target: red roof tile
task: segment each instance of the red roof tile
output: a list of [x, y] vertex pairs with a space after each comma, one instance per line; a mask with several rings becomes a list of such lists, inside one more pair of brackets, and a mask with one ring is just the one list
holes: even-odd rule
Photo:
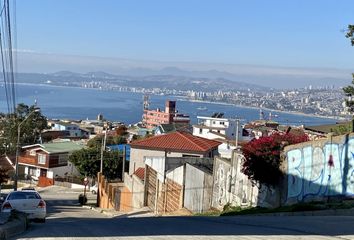
[[133, 173], [142, 180], [144, 180], [145, 172], [145, 168], [139, 168]]
[[217, 141], [198, 137], [186, 132], [180, 132], [172, 132], [164, 135], [160, 135], [136, 141], [131, 143], [131, 148], [139, 148], [164, 150], [168, 149], [169, 150], [192, 152], [207, 152], [217, 147], [221, 143]]

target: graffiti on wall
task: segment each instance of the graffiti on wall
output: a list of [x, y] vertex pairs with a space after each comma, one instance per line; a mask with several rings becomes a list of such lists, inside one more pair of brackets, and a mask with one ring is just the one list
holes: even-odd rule
[[227, 203], [233, 206], [259, 206], [268, 207], [277, 206], [276, 204], [277, 195], [274, 189], [271, 189], [264, 186], [256, 186], [250, 181], [246, 175], [241, 172], [241, 165], [243, 156], [240, 154], [234, 154], [231, 161], [227, 161], [216, 158], [214, 163], [213, 190], [212, 206], [221, 210]]
[[330, 141], [321, 146], [315, 145], [316, 144], [303, 145], [303, 147], [291, 150], [286, 153], [288, 166], [288, 199], [295, 199], [299, 201], [314, 197], [341, 195], [354, 195], [354, 138], [350, 138], [340, 143], [332, 143]]
[[233, 161], [234, 165], [230, 162], [225, 162], [221, 160], [217, 161], [216, 160], [214, 180], [213, 203], [213, 207], [221, 208], [228, 203], [234, 206], [251, 205], [252, 201], [252, 194], [251, 192], [253, 189], [252, 185], [248, 179], [245, 175], [238, 171], [239, 167], [240, 167], [237, 161]]

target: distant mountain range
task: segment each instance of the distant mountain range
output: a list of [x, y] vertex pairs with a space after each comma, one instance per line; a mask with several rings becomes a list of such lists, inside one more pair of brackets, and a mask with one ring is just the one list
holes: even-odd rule
[[[107, 58], [87, 56], [64, 55], [48, 53], [26, 52], [18, 52], [18, 68], [20, 72], [37, 72], [41, 73], [56, 72], [57, 77], [72, 77], [77, 76], [85, 78], [94, 76], [96, 78], [114, 78], [130, 80], [140, 81], [150, 79], [156, 76], [169, 76], [164, 79], [186, 79], [192, 78], [216, 81], [233, 81], [235, 86], [241, 83], [242, 87], [247, 85], [281, 89], [290, 88], [299, 88], [311, 85], [314, 87], [319, 86], [334, 86], [338, 87], [345, 86], [351, 83], [351, 74], [352, 70], [348, 69], [283, 67], [252, 65], [238, 64], [205, 63], [183, 62], [162, 62], [150, 60], [136, 60], [117, 58]], [[62, 69], [66, 69], [70, 72], [63, 71], [57, 72]]]
[[193, 77], [173, 75], [160, 75], [138, 76], [116, 75], [101, 71], [84, 73], [79, 73], [68, 71], [60, 71], [51, 74], [31, 73], [21, 73], [17, 74], [17, 82], [22, 83], [52, 84], [57, 85], [78, 86], [87, 83], [101, 83], [101, 85], [105, 85], [110, 84], [111, 86], [116, 85], [126, 87], [149, 88], [160, 88], [180, 90], [187, 91], [187, 90], [202, 91], [214, 91], [245, 90], [249, 89], [261, 91], [265, 91], [269, 88], [247, 83], [229, 80], [222, 78]]

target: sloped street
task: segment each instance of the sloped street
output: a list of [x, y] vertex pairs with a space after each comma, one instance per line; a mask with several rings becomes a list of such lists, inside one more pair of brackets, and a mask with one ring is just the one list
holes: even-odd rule
[[[79, 193], [66, 188], [56, 187], [50, 187], [41, 192], [42, 197], [47, 201], [48, 213], [47, 222], [43, 224], [39, 223], [32, 223], [28, 231], [23, 234], [14, 237], [13, 239], [44, 239], [48, 240], [57, 239], [227, 239], [348, 239], [354, 239], [354, 216], [287, 216], [279, 217], [263, 216], [223, 217], [145, 217], [141, 216], [127, 217], [126, 215], [111, 217], [96, 211], [86, 208], [81, 207], [77, 202], [77, 197]], [[90, 199], [96, 195], [89, 195]]]

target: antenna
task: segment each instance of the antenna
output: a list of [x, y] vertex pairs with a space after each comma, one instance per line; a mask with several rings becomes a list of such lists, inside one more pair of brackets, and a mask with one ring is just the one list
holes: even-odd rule
[[260, 120], [264, 120], [264, 113], [262, 109], [260, 109]]
[[149, 100], [149, 95], [145, 94], [143, 97], [143, 110], [148, 110], [149, 108], [150, 103]]

